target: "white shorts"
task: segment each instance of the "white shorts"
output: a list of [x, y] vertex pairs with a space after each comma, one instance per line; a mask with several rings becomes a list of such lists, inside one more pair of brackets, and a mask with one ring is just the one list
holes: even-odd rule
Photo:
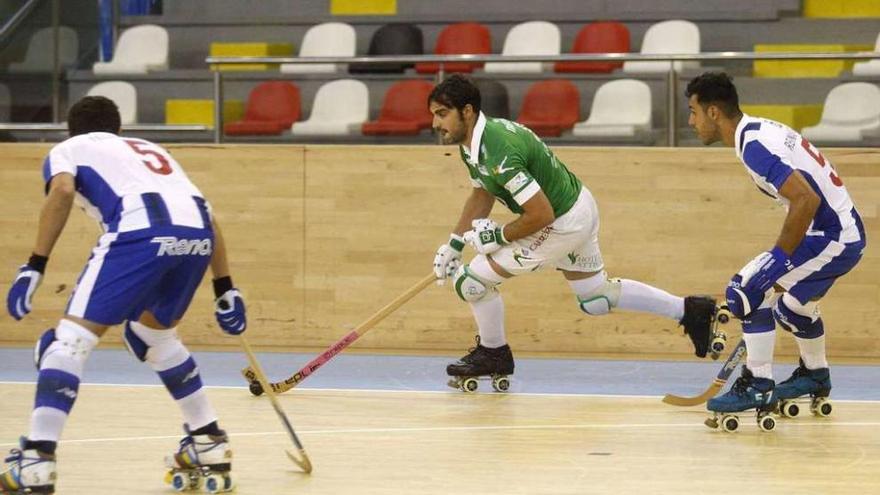
[[488, 256], [508, 272], [515, 275], [538, 270], [550, 266], [560, 270], [578, 272], [598, 272], [605, 267], [598, 244], [599, 214], [597, 205], [592, 195], [586, 188], [582, 188], [580, 195], [570, 210], [558, 218], [550, 225], [532, 235], [514, 241]]

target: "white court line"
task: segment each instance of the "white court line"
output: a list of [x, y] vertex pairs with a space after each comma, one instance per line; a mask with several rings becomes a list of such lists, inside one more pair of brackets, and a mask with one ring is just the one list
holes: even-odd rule
[[[695, 422], [687, 423], [662, 423], [592, 424], [546, 425], [491, 425], [469, 426], [426, 427], [370, 428], [315, 430], [307, 430], [297, 431], [297, 435], [322, 435], [392, 433], [418, 433], [496, 431], [584, 429], [618, 429], [681, 428], [708, 429], [701, 423]], [[115, 442], [138, 442], [154, 440], [174, 440], [179, 439], [181, 435], [122, 437], [64, 440], [60, 444], [108, 443]], [[786, 427], [792, 426], [803, 427], [825, 426], [842, 427], [880, 427], [880, 422], [834, 422], [820, 421], [812, 422], [786, 423]], [[267, 432], [246, 432], [233, 434], [231, 438], [265, 436], [286, 435], [286, 431], [269, 431]], [[18, 443], [0, 443], [0, 447], [18, 446]]]
[[[325, 392], [395, 394], [418, 393], [418, 394], [461, 395], [464, 393], [450, 390], [415, 390], [381, 389], [313, 388], [307, 387], [301, 388], [297, 387], [295, 393], [318, 393]], [[580, 398], [623, 399], [647, 399], [652, 400], [663, 399], [661, 395], [596, 394], [588, 393], [556, 393], [524, 392], [510, 391], [507, 396], [541, 397]], [[157, 384], [96, 383], [84, 382], [82, 385], [105, 387], [161, 388], [165, 385]], [[866, 399], [840, 399], [832, 398], [834, 403], [880, 404], [880, 400]], [[209, 385], [202, 388], [224, 390], [247, 390], [248, 386]], [[20, 381], [0, 381], [0, 385], [10, 384], [19, 385], [34, 385], [36, 382]], [[486, 395], [505, 396], [505, 394], [487, 393], [478, 395]]]

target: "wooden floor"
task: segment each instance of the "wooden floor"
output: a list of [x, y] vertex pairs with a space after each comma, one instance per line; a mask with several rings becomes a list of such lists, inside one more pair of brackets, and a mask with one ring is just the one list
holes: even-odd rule
[[[652, 398], [503, 394], [294, 390], [280, 397], [316, 468], [310, 476], [297, 472], [283, 452], [291, 446], [266, 398], [254, 398], [241, 388], [211, 388], [208, 392], [232, 438], [235, 455], [233, 470], [240, 494], [675, 494], [687, 493], [862, 494], [880, 492], [880, 402], [837, 402], [833, 418], [819, 419], [809, 416], [782, 421], [775, 432], [763, 433], [749, 418], [737, 433], [725, 434], [703, 427], [703, 409], [676, 409]], [[160, 387], [84, 385], [59, 450], [58, 494], [150, 494], [171, 492], [163, 483], [163, 456], [175, 448], [180, 433], [177, 409]], [[19, 434], [25, 433], [34, 385], [0, 383], [0, 449], [11, 449]]]

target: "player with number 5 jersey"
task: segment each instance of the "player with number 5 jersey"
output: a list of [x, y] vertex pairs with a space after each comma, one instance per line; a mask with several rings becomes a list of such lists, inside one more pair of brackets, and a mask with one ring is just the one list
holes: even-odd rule
[[[709, 410], [723, 413], [755, 408], [764, 412], [778, 408], [784, 415], [795, 416], [798, 410], [792, 401], [801, 396], [810, 396], [815, 414], [826, 415], [831, 411], [827, 398], [832, 387], [825, 349], [825, 330], [818, 304], [837, 280], [854, 268], [861, 258], [866, 242], [864, 225], [842, 179], [828, 159], [811, 143], [789, 127], [774, 121], [743, 114], [739, 107], [736, 88], [727, 74], [709, 72], [696, 77], [687, 87], [690, 111], [689, 122], [705, 145], [720, 141], [734, 149], [750, 177], [760, 191], [781, 204], [788, 212], [776, 242], [749, 262], [733, 276], [726, 290], [727, 302], [733, 314], [741, 319], [747, 350], [747, 361], [740, 382], [730, 392], [708, 402]], [[776, 323], [795, 337], [801, 357], [800, 364], [792, 376], [777, 386], [773, 380], [772, 367]]]
[[169, 479], [179, 491], [205, 483], [221, 491], [232, 490], [231, 457], [226, 434], [218, 425], [217, 416], [206, 395], [196, 362], [178, 337], [177, 327], [207, 269], [211, 268], [216, 299], [215, 315], [222, 331], [238, 335], [247, 328], [243, 296], [232, 285], [224, 241], [208, 201], [166, 149], [148, 141], [120, 136], [120, 118], [116, 105], [108, 98], [89, 96], [75, 103], [67, 116], [70, 138], [53, 147], [42, 165], [46, 197], [42, 207], [35, 244], [29, 261], [20, 267], [7, 296], [7, 311], [18, 321], [31, 311], [34, 295], [41, 282], [50, 255], [64, 227], [74, 201], [101, 225], [102, 233], [70, 297], [62, 319], [38, 338], [33, 356], [39, 373], [29, 433], [6, 459], [6, 469], [0, 475], [0, 493], [53, 493], [55, 489], [55, 451], [67, 418], [77, 398], [84, 365], [92, 349], [110, 326], [124, 324], [123, 340], [137, 360], [147, 363], [158, 375], [181, 410], [186, 434], [174, 454], [168, 457]]

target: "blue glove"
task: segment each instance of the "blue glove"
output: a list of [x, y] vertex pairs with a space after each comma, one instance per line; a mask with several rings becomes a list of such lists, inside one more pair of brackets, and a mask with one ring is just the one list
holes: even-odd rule
[[775, 247], [770, 251], [762, 253], [750, 262], [740, 273], [743, 274], [743, 284], [746, 291], [762, 294], [772, 287], [778, 279], [793, 269], [794, 267], [788, 255], [780, 247]]
[[10, 315], [17, 320], [20, 320], [32, 310], [32, 299], [35, 292], [41, 282], [46, 263], [47, 258], [40, 256], [34, 255], [28, 263], [20, 267], [18, 273], [9, 290], [7, 297], [7, 309]]
[[213, 281], [215, 296], [215, 315], [218, 323], [222, 330], [231, 335], [237, 335], [243, 333], [246, 329], [247, 325], [246, 316], [246, 310], [242, 295], [233, 285], [230, 277], [223, 277]]

